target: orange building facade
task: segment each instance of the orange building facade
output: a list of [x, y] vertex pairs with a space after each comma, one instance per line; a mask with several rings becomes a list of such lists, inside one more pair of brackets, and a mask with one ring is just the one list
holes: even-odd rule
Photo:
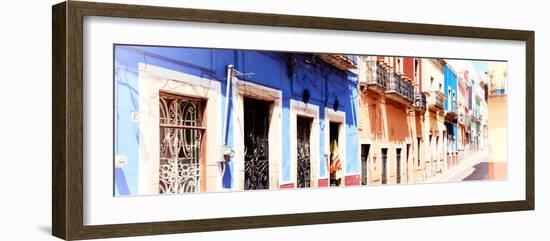
[[361, 175], [362, 184], [393, 184], [422, 182], [424, 178], [425, 162], [420, 160], [426, 159], [426, 147], [422, 146], [426, 135], [425, 124], [426, 100], [422, 94], [421, 77], [421, 60], [415, 58], [363, 56], [358, 61], [360, 93], [358, 99], [359, 104], [358, 131], [361, 161]]
[[447, 132], [445, 124], [445, 108], [446, 96], [444, 90], [444, 69], [446, 62], [442, 59], [436, 59], [405, 57], [364, 56], [359, 58], [358, 63], [360, 92], [359, 99], [359, 110], [358, 127], [362, 174], [361, 179], [363, 184], [383, 184], [420, 183], [449, 169], [447, 161]]

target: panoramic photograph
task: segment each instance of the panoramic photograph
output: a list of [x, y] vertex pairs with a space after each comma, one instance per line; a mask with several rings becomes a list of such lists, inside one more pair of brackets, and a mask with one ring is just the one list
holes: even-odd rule
[[114, 97], [113, 109], [114, 141], [113, 171], [114, 175], [113, 192], [115, 196], [127, 196], [236, 191], [350, 187], [481, 181], [507, 180], [507, 61], [432, 58], [405, 56], [361, 55], [156, 46], [130, 45], [114, 45], [113, 77]]

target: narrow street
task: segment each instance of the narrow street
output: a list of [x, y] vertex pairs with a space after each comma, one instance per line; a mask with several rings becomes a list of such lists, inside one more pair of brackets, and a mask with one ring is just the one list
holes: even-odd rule
[[474, 181], [477, 180], [502, 180], [506, 179], [507, 170], [507, 166], [505, 162], [493, 162], [488, 159], [488, 150], [481, 150], [470, 154], [459, 164], [442, 173], [427, 179], [424, 183], [447, 182]]

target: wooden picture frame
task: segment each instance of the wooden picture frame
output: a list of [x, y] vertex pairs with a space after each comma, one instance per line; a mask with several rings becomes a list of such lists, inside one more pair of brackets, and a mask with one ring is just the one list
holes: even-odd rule
[[[530, 210], [534, 210], [534, 140], [534, 31], [467, 27], [394, 22], [299, 16], [220, 11], [88, 2], [68, 1], [53, 6], [52, 25], [53, 29], [52, 50], [52, 101], [53, 107], [52, 122], [52, 232], [54, 236], [68, 240], [195, 232], [319, 224], [407, 218]], [[525, 145], [526, 151], [525, 160], [525, 200], [505, 201], [482, 203], [376, 209], [242, 217], [125, 224], [120, 224], [89, 226], [83, 224], [83, 60], [83, 20], [84, 16], [98, 16], [217, 23], [289, 27], [336, 30], [440, 36], [525, 41], [526, 114]]]

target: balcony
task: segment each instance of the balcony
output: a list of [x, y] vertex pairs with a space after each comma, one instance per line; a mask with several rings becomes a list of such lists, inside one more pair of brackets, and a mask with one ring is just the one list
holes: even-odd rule
[[500, 96], [504, 96], [507, 94], [506, 91], [506, 85], [505, 81], [499, 81], [493, 80], [490, 82], [489, 89], [489, 96], [496, 97]]
[[429, 91], [428, 94], [429, 92], [428, 104], [430, 109], [437, 111], [442, 110], [444, 110], [444, 107], [446, 99], [445, 95], [440, 91]]
[[455, 119], [458, 114], [458, 105], [457, 101], [449, 101], [448, 103], [447, 101], [446, 111], [445, 115], [451, 119]]
[[481, 119], [480, 117], [481, 117], [480, 111], [476, 109], [474, 109], [474, 110], [470, 116], [470, 120], [473, 122], [479, 123]]
[[484, 124], [488, 124], [488, 121], [485, 115], [481, 114], [480, 113], [479, 119], [481, 124], [486, 125]]
[[458, 122], [463, 125], [465, 126], [469, 126], [470, 124], [470, 117], [462, 114], [460, 116], [459, 114]]
[[349, 71], [357, 68], [357, 61], [356, 63], [357, 56], [353, 55], [335, 54], [319, 54], [318, 56], [323, 60], [328, 63], [341, 70], [345, 71]]
[[490, 96], [505, 96], [506, 94], [506, 89], [502, 88], [498, 89], [491, 89], [489, 93]]
[[459, 112], [459, 106], [456, 100], [452, 102], [451, 111], [456, 114]]
[[419, 92], [415, 94], [415, 98], [414, 107], [419, 111], [425, 111], [427, 107], [427, 99], [425, 94], [421, 92]]
[[391, 73], [391, 77], [387, 83], [387, 88], [385, 92], [386, 93], [386, 97], [400, 103], [407, 105], [414, 103], [414, 89], [412, 84], [404, 79], [400, 74], [396, 73]]
[[388, 67], [383, 62], [379, 62], [374, 60], [366, 61], [367, 69], [366, 78], [362, 84], [366, 85], [367, 89], [375, 92], [380, 94], [385, 92], [388, 81], [389, 76]]

